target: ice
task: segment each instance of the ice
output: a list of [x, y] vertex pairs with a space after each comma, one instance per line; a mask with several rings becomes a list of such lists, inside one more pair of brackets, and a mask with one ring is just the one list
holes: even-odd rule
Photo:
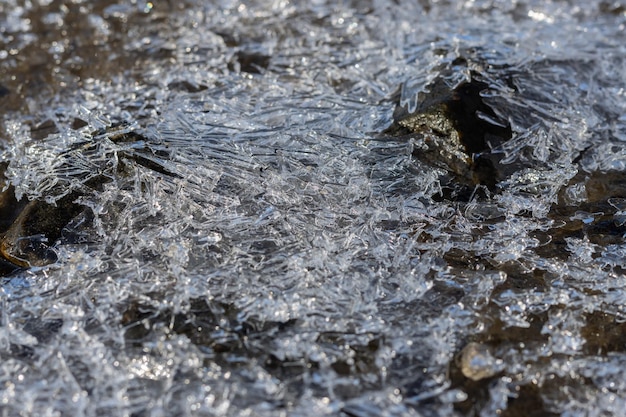
[[[626, 263], [624, 171], [626, 167], [624, 70], [626, 13], [619, 2], [500, 1], [418, 2], [407, 4], [383, 0], [296, 3], [287, 1], [83, 2], [30, 2], [0, 1], [0, 64], [8, 76], [0, 80], [2, 188], [3, 244], [19, 229], [5, 205], [37, 200], [45, 207], [77, 208], [50, 242], [41, 229], [16, 240], [40, 243], [56, 255], [47, 264], [18, 269], [6, 255], [0, 262], [0, 410], [2, 415], [410, 416], [621, 415], [626, 388], [622, 370], [626, 350], [624, 292]], [[453, 88], [475, 80], [487, 84], [479, 98], [494, 111], [475, 116], [495, 126], [511, 127], [511, 139], [491, 138], [473, 161], [488, 157], [498, 178], [492, 187], [421, 155], [427, 139], [419, 134], [389, 135], [398, 104], [413, 112], [434, 89], [436, 79]]]

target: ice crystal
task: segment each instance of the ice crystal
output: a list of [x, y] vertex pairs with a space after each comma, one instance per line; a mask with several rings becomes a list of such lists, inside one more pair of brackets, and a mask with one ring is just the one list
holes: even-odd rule
[[[626, 210], [623, 174], [626, 169], [625, 12], [619, 2], [499, 1], [433, 2], [356, 1], [295, 3], [286, 1], [85, 2], [7, 1], [0, 2], [0, 64], [10, 76], [1, 79], [3, 199], [0, 210], [32, 200], [57, 208], [69, 198], [77, 213], [49, 244], [57, 261], [25, 270], [0, 263], [0, 414], [7, 415], [407, 416], [492, 415], [621, 415], [626, 389], [621, 370], [625, 359]], [[485, 83], [479, 97], [493, 112], [476, 115], [485, 122], [511, 128], [511, 139], [491, 141], [468, 161], [488, 157], [499, 177], [493, 186], [482, 185], [419, 154], [427, 140], [417, 134], [389, 135], [400, 105], [412, 113], [439, 83], [451, 89], [472, 81]]]

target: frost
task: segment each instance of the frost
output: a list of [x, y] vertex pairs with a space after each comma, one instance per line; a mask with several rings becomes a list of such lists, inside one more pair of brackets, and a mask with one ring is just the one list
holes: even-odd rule
[[[625, 344], [626, 196], [623, 177], [626, 161], [624, 7], [614, 2], [575, 4], [529, 1], [414, 2], [364, 1], [295, 3], [286, 1], [186, 2], [7, 2], [0, 3], [0, 61], [7, 74], [0, 86], [3, 141], [0, 146], [2, 237], [43, 244], [55, 255], [45, 266], [17, 269], [3, 244], [0, 265], [0, 414], [13, 415], [401, 416], [498, 415], [621, 415], [626, 388], [623, 375]], [[452, 88], [474, 80], [487, 86], [477, 98], [494, 111], [475, 116], [486, 123], [512, 130], [505, 142], [493, 136], [454, 173], [445, 162], [424, 157], [425, 137], [387, 134], [402, 106], [410, 113], [441, 84]], [[47, 207], [71, 207], [76, 212], [49, 241], [38, 218], [19, 223], [15, 209], [29, 200]], [[488, 161], [496, 179], [487, 185], [476, 179], [477, 161]]]

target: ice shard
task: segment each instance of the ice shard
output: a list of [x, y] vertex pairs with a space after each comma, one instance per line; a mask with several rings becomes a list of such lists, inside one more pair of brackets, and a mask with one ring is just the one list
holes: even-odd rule
[[353, 0], [340, 2], [228, 1], [144, 2], [131, 0], [88, 2], [1, 0], [0, 5], [0, 254], [0, 415], [360, 416], [578, 416], [623, 414], [626, 393], [625, 286], [626, 54], [625, 7], [617, 1], [421, 1]]

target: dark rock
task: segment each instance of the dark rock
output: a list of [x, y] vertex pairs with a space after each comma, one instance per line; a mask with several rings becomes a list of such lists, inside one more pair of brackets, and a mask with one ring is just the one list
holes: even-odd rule
[[[8, 274], [16, 268], [10, 265], [24, 268], [47, 265], [56, 261], [57, 257], [53, 247], [61, 240], [66, 240], [65, 230], [79, 214], [85, 213], [84, 219], [90, 219], [89, 209], [76, 202], [81, 195], [81, 191], [74, 191], [57, 200], [54, 205], [42, 200], [31, 200], [23, 199], [19, 201], [15, 198], [14, 188], [10, 186], [0, 194], [0, 255], [4, 258], [0, 266], [0, 273]], [[138, 147], [132, 147], [118, 152], [119, 164], [127, 170], [131, 164], [141, 165], [163, 175], [175, 178], [181, 177], [163, 166], [163, 159], [170, 156], [165, 150], [156, 150], [144, 145], [147, 141], [145, 137], [131, 130], [128, 126], [119, 125], [91, 133], [94, 141], [79, 143], [59, 157], [68, 157], [74, 152], [89, 152], [96, 146], [98, 139], [105, 137], [115, 143], [137, 143]], [[98, 190], [111, 179], [104, 174], [84, 181], [85, 190]], [[51, 133], [50, 129], [56, 126], [52, 123], [44, 123], [42, 129], [35, 129], [35, 132], [47, 132], [43, 137]], [[0, 176], [7, 169], [5, 164], [0, 167]], [[5, 179], [1, 179], [0, 185], [4, 186]], [[116, 175], [124, 175], [123, 170]]]
[[[253, 52], [239, 51], [236, 55], [237, 63], [241, 72], [252, 74], [260, 74], [268, 68], [270, 61], [270, 57], [266, 55], [258, 53]], [[234, 63], [229, 65], [229, 70], [236, 70]]]
[[9, 228], [0, 239], [0, 252], [4, 258], [21, 267], [42, 266], [56, 261], [56, 254], [51, 248], [61, 236], [62, 230], [72, 219], [82, 211], [83, 207], [75, 203], [75, 199], [79, 196], [71, 194], [60, 200], [54, 205], [38, 200], [31, 201], [25, 206]]
[[394, 123], [385, 133], [395, 136], [410, 136], [418, 139], [413, 155], [425, 163], [441, 167], [466, 185], [482, 184], [493, 190], [502, 177], [497, 168], [499, 157], [491, 152], [491, 148], [511, 139], [512, 133], [510, 125], [498, 117], [490, 106], [485, 103], [480, 93], [490, 87], [474, 74], [470, 81], [462, 83], [452, 89], [444, 77], [437, 78], [430, 86], [428, 93], [423, 96], [415, 112], [409, 114], [404, 107], [398, 107], [394, 113]]

